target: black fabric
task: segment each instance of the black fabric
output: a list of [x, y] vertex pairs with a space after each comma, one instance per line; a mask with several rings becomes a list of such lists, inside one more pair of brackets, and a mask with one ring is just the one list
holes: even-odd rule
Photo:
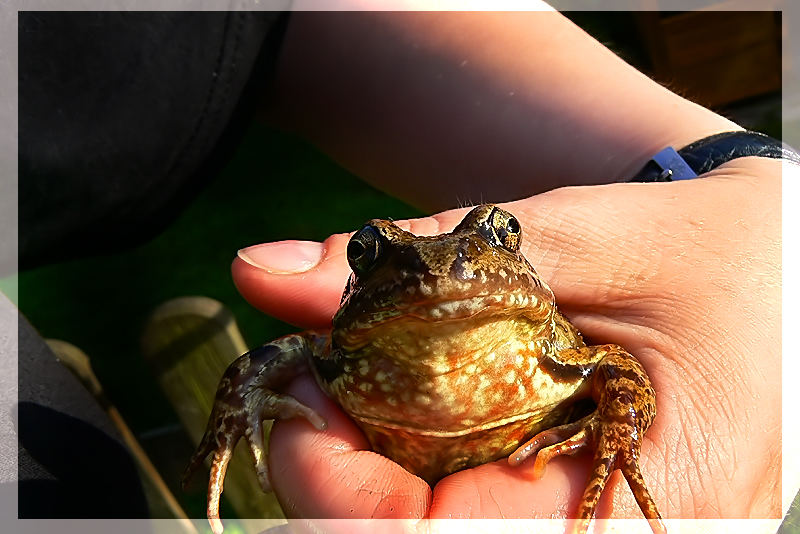
[[19, 17], [19, 166], [20, 268], [72, 257], [106, 251], [144, 240], [169, 223], [226, 158], [255, 104], [258, 84], [263, 87], [277, 53], [288, 14], [272, 12], [179, 12], [20, 12]]
[[[20, 12], [19, 17], [19, 244], [21, 268], [126, 246], [148, 238], [171, 221], [231, 153], [269, 79], [289, 15], [285, 13]], [[27, 322], [20, 317], [18, 435], [19, 509], [20, 517], [147, 517], [147, 507], [134, 464], [104, 413], [83, 387], [61, 366]]]
[[[18, 317], [18, 401], [16, 419], [16, 431], [19, 446], [17, 458], [2, 458], [4, 472], [11, 471], [5, 463], [15, 460], [18, 468], [18, 514], [24, 518], [148, 518], [148, 507], [135, 465], [112, 423], [88, 391], [55, 357], [44, 341], [22, 315]], [[13, 407], [3, 406], [4, 410], [11, 411]]]
[[82, 420], [38, 404], [23, 402], [18, 405], [20, 470], [18, 510], [19, 518], [148, 518], [148, 508], [135, 466], [126, 449], [108, 435]]
[[[678, 155], [683, 159], [696, 174], [700, 175], [707, 172], [728, 161], [742, 157], [753, 156], [780, 159], [781, 158], [800, 164], [800, 156], [777, 140], [773, 138], [757, 132], [739, 131], [725, 132], [707, 137], [692, 143], [677, 151]], [[671, 181], [668, 175], [652, 159], [643, 168], [630, 182], [646, 182]]]

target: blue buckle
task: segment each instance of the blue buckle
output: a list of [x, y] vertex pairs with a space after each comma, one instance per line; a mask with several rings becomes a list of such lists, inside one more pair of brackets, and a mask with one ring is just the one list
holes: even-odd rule
[[667, 147], [653, 156], [652, 161], [658, 165], [662, 171], [659, 177], [659, 181], [670, 181], [691, 179], [697, 177], [697, 175], [682, 157], [671, 147]]

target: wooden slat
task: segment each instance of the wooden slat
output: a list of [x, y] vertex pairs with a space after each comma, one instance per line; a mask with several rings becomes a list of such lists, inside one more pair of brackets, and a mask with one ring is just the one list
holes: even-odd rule
[[[194, 443], [199, 443], [206, 426], [220, 377], [233, 360], [248, 350], [231, 313], [220, 302], [204, 297], [183, 297], [166, 302], [154, 311], [146, 324], [142, 340], [143, 352], [156, 371], [158, 381]], [[266, 494], [260, 489], [249, 452], [244, 444], [240, 442], [228, 467], [224, 494], [241, 518], [283, 518], [282, 512], [273, 493]], [[240, 522], [246, 532], [258, 532], [264, 528], [262, 523]], [[208, 481], [208, 471], [194, 475]], [[268, 433], [270, 424], [265, 424]]]

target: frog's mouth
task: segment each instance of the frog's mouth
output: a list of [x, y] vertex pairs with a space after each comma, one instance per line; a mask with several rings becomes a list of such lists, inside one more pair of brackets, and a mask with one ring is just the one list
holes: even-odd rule
[[357, 348], [382, 335], [383, 328], [395, 329], [413, 325], [413, 329], [434, 329], [440, 326], [452, 331], [464, 331], [469, 329], [479, 321], [490, 319], [502, 320], [520, 316], [541, 324], [549, 323], [554, 307], [552, 300], [544, 300], [528, 293], [510, 293], [495, 295], [482, 295], [460, 299], [429, 301], [425, 303], [408, 303], [392, 307], [377, 307], [370, 309], [361, 309], [359, 314], [353, 314], [350, 309], [341, 311], [334, 319], [334, 336], [339, 345], [351, 348]]

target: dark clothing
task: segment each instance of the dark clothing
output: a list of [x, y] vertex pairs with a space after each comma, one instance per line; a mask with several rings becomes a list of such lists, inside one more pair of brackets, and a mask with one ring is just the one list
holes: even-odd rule
[[[20, 12], [19, 17], [19, 235], [20, 268], [128, 246], [151, 237], [172, 220], [231, 153], [269, 79], [288, 18], [287, 13], [205, 12], [200, 13], [84, 12]], [[133, 462], [115, 436], [113, 428], [85, 390], [55, 360], [38, 335], [20, 317], [18, 434], [19, 442], [19, 517], [145, 517], [147, 509]]]
[[194, 13], [92, 12], [20, 12], [19, 17], [19, 247], [21, 268], [125, 246], [146, 239], [162, 228], [192, 199], [204, 180], [214, 174], [228, 156], [269, 77], [289, 14], [274, 12], [198, 12]]
[[148, 518], [148, 508], [134, 463], [119, 439], [116, 431], [92, 396], [64, 365], [60, 364], [35, 330], [20, 315], [19, 320], [19, 403], [17, 407], [18, 467], [18, 513], [21, 518]]

